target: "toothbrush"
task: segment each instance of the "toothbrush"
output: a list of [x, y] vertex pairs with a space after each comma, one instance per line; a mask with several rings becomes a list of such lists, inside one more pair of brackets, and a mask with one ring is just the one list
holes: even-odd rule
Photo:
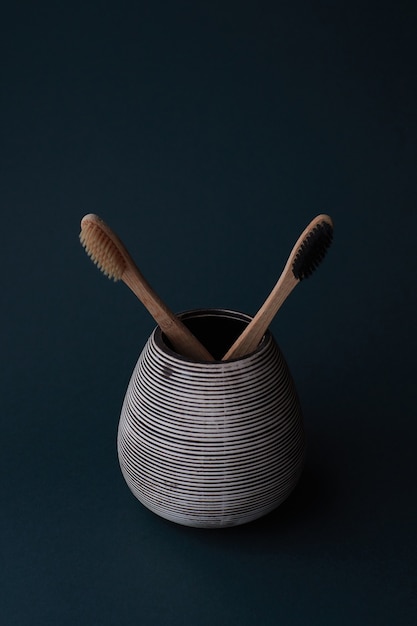
[[332, 241], [333, 235], [333, 223], [329, 215], [321, 214], [314, 218], [301, 235], [294, 246], [282, 273], [274, 288], [262, 306], [254, 317], [224, 356], [223, 361], [244, 356], [255, 350], [277, 312], [295, 287], [304, 279], [311, 275], [323, 259]]
[[81, 221], [80, 242], [92, 260], [106, 276], [115, 281], [122, 280], [133, 292], [143, 304], [163, 331], [176, 351], [181, 355], [197, 360], [214, 361], [213, 357], [191, 332], [165, 304], [154, 291], [139, 270], [122, 242], [103, 220], [94, 214], [86, 214]]

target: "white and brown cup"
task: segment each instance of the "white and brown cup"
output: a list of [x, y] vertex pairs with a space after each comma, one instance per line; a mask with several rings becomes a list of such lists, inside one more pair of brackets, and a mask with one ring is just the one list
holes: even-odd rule
[[[283, 356], [271, 333], [267, 332], [254, 352], [242, 358], [228, 361], [199, 362], [180, 356], [172, 349], [158, 326], [152, 333], [141, 354], [132, 375], [122, 408], [118, 433], [118, 451], [121, 470], [129, 487], [138, 500], [155, 513], [171, 521], [188, 526], [210, 528], [232, 526], [252, 521], [270, 512], [284, 501], [295, 487], [303, 468], [305, 445], [302, 415], [294, 384]], [[206, 346], [215, 358], [220, 359], [250, 320], [250, 316], [234, 311], [216, 309], [190, 311], [179, 315], [181, 319]]]

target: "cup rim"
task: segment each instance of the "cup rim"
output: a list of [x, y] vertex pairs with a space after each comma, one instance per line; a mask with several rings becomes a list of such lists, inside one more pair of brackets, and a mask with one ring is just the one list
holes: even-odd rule
[[[245, 355], [240, 357], [229, 359], [225, 361], [220, 360], [208, 361], [198, 359], [194, 359], [180, 354], [168, 346], [163, 337], [164, 334], [159, 325], [153, 331], [152, 336], [157, 347], [164, 353], [176, 359], [181, 362], [203, 364], [209, 366], [230, 363], [234, 363], [245, 360], [252, 357], [265, 349], [266, 345], [272, 340], [272, 332], [268, 328], [260, 341], [256, 349]], [[249, 323], [254, 318], [248, 314], [233, 309], [213, 308], [196, 308], [176, 313], [177, 317], [182, 320], [199, 317], [221, 316], [242, 321]]]

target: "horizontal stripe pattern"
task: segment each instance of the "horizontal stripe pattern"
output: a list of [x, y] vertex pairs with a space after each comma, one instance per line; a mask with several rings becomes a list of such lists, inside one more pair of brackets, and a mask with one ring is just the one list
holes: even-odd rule
[[157, 328], [148, 340], [132, 374], [121, 412], [118, 434], [118, 451], [121, 470], [129, 487], [138, 500], [155, 513], [174, 522], [190, 526], [211, 527], [230, 526], [249, 522], [271, 511], [286, 499], [297, 483], [303, 467], [305, 443], [301, 411], [292, 379], [282, 354], [270, 333], [264, 338], [261, 348], [245, 358], [227, 362], [200, 363], [181, 358], [163, 345]]

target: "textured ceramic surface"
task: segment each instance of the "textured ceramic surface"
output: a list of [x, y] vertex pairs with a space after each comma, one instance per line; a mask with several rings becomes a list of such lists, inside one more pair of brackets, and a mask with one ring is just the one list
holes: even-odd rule
[[[143, 349], [132, 375], [121, 412], [118, 435], [118, 453], [122, 472], [131, 491], [145, 506], [162, 517], [181, 524], [200, 527], [232, 526], [251, 521], [271, 511], [284, 501], [294, 488], [302, 471], [305, 444], [301, 412], [293, 382], [284, 359], [272, 335], [268, 332], [255, 352], [243, 358], [227, 362], [202, 363], [179, 357], [166, 343], [160, 329], [156, 328]], [[232, 311], [213, 310], [189, 312], [180, 317], [207, 346], [218, 359], [249, 320], [248, 316]]]

